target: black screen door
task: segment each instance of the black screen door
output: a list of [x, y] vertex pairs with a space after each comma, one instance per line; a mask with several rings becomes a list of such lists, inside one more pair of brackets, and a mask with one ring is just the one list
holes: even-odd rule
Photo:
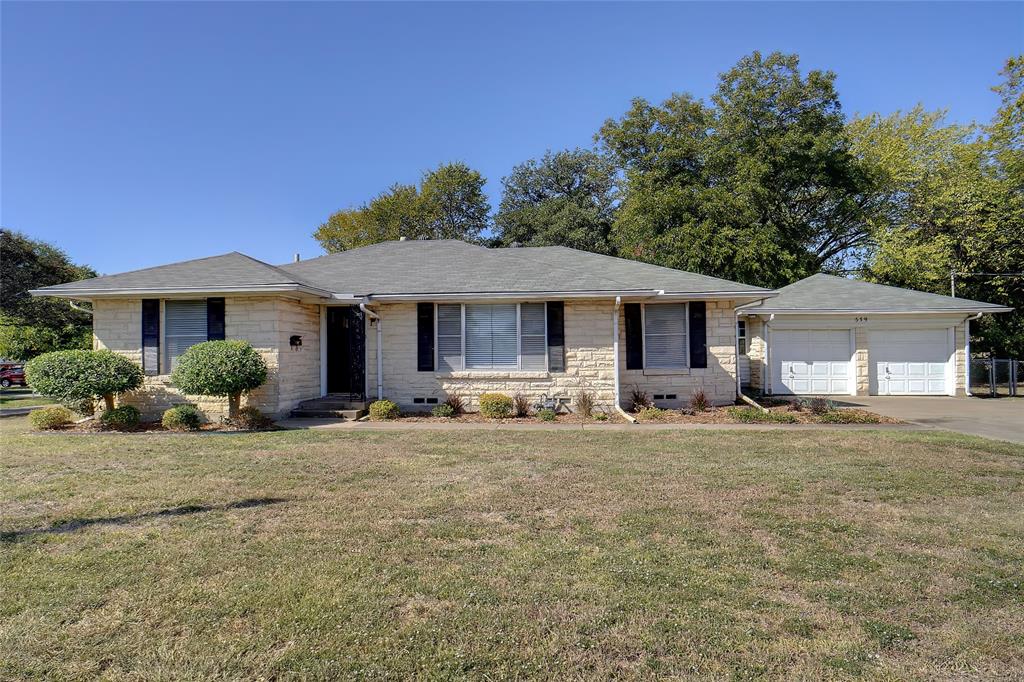
[[329, 393], [346, 393], [364, 397], [365, 379], [365, 348], [364, 317], [362, 311], [356, 306], [327, 307], [327, 389]]

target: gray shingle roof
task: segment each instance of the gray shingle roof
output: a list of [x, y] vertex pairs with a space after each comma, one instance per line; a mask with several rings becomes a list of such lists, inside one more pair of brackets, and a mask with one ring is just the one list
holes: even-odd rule
[[169, 264], [47, 287], [38, 291], [58, 293], [71, 293], [78, 291], [112, 292], [126, 290], [214, 290], [226, 288], [252, 288], [290, 286], [313, 287], [298, 276], [238, 252]]
[[812, 312], [890, 313], [895, 312], [995, 312], [1012, 310], [999, 305], [838, 277], [825, 274], [816, 274], [779, 289], [777, 296], [756, 305], [744, 306], [744, 310], [757, 313]]
[[44, 288], [39, 293], [61, 295], [85, 292], [96, 294], [152, 290], [257, 289], [263, 287], [300, 286], [338, 294], [367, 295], [475, 294], [523, 293], [628, 292], [649, 293], [653, 290], [686, 294], [732, 293], [753, 295], [768, 294], [767, 290], [712, 277], [561, 247], [539, 247], [490, 249], [455, 240], [392, 241], [276, 267], [237, 252]]
[[381, 295], [410, 295], [434, 293], [488, 293], [662, 290], [671, 293], [707, 293], [714, 292], [763, 293], [764, 289], [678, 270], [561, 247], [531, 247], [490, 249], [455, 240], [386, 242], [296, 263], [284, 265], [280, 268], [336, 292]]

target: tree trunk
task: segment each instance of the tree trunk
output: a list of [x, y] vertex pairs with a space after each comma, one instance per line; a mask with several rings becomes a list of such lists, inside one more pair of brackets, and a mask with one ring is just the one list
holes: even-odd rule
[[111, 392], [111, 394], [104, 394], [103, 398], [105, 405], [105, 410], [109, 411], [115, 408], [114, 400], [114, 396]]
[[233, 419], [237, 418], [239, 409], [240, 399], [240, 394], [233, 394], [228, 396], [229, 419]]

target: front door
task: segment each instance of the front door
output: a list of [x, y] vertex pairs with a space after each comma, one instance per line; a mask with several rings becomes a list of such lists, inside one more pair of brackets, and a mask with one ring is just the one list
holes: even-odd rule
[[352, 394], [361, 398], [365, 397], [365, 340], [364, 317], [362, 312], [357, 306], [334, 306], [326, 308], [327, 354], [327, 393], [343, 393]]

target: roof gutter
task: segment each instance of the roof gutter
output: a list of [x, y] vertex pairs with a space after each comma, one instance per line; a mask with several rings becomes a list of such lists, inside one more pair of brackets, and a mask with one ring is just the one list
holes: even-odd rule
[[156, 287], [109, 289], [84, 288], [68, 289], [54, 289], [48, 288], [29, 290], [30, 295], [41, 297], [50, 297], [70, 299], [78, 299], [100, 297], [137, 297], [155, 295], [191, 295], [203, 293], [228, 293], [249, 294], [282, 293], [302, 293], [323, 298], [331, 298], [336, 295], [326, 290], [295, 284], [277, 284], [275, 285], [258, 285], [245, 287], [233, 286], [173, 287]]
[[365, 298], [372, 301], [390, 302], [435, 301], [530, 299], [557, 300], [585, 298], [659, 298], [677, 300], [737, 299], [755, 297], [759, 300], [775, 295], [774, 292], [713, 291], [709, 292], [669, 292], [653, 289], [627, 290], [538, 291], [496, 292], [434, 292], [391, 294], [370, 294]]
[[754, 308], [755, 303], [740, 306], [736, 308], [737, 312], [752, 315], [768, 314], [819, 315], [854, 315], [861, 314], [884, 315], [929, 314], [982, 314], [1011, 312], [1015, 308], [994, 306], [990, 308], [980, 309], [976, 307], [972, 308], [949, 308], [894, 310], [848, 309], [788, 309]]

